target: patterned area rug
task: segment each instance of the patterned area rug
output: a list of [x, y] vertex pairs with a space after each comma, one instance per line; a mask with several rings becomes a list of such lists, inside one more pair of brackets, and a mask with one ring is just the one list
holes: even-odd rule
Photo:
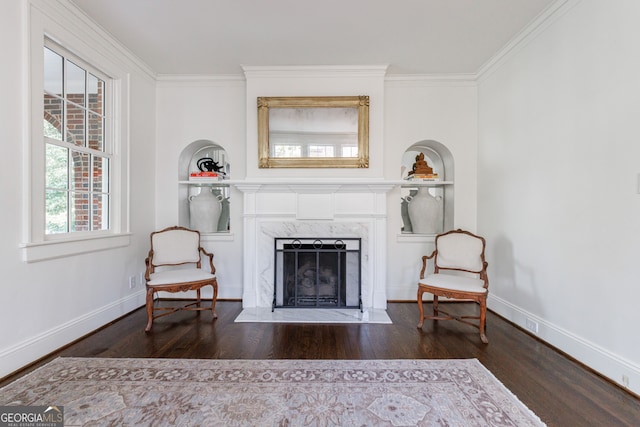
[[58, 405], [64, 407], [65, 425], [100, 426], [372, 426], [539, 426], [545, 425], [475, 359], [460, 360], [205, 360], [160, 359], [60, 358], [0, 389], [0, 405]]

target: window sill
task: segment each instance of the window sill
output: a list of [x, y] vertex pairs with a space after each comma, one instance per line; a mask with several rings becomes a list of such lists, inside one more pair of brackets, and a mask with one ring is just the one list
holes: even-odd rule
[[34, 243], [25, 243], [21, 245], [23, 262], [33, 262], [65, 257], [86, 253], [110, 249], [127, 246], [130, 244], [131, 233], [118, 233], [120, 234], [105, 235], [101, 236], [70, 240], [57, 240]]

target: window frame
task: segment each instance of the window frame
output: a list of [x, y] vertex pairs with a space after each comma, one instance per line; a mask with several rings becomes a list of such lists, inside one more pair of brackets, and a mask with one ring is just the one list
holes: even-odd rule
[[[73, 31], [68, 29], [67, 23], [54, 21], [51, 16], [40, 9], [49, 7], [48, 3], [31, 3], [30, 12], [28, 54], [24, 56], [24, 68], [29, 71], [24, 82], [26, 91], [29, 95], [25, 104], [25, 128], [23, 158], [23, 221], [22, 226], [23, 238], [20, 244], [23, 262], [31, 262], [71, 256], [120, 247], [127, 246], [131, 243], [131, 234], [129, 230], [129, 112], [130, 75], [123, 64], [117, 60], [119, 52], [113, 50], [97, 41], [88, 29], [83, 32], [77, 28]], [[107, 84], [105, 79], [105, 97], [110, 98], [109, 109], [110, 123], [105, 123], [111, 136], [110, 188], [111, 198], [109, 209], [109, 228], [105, 230], [77, 231], [46, 235], [45, 208], [45, 147], [43, 119], [44, 115], [44, 59], [43, 50], [47, 40], [59, 46], [108, 78], [110, 89], [106, 88]]]
[[[91, 159], [97, 156], [108, 160], [108, 189], [99, 193], [106, 193], [109, 199], [105, 212], [108, 223], [107, 229], [75, 231], [71, 230], [72, 209], [73, 199], [69, 198], [67, 202], [67, 231], [58, 233], [47, 233], [46, 216], [46, 198], [45, 202], [45, 240], [68, 240], [70, 236], [85, 237], [100, 232], [111, 232], [113, 210], [110, 201], [113, 196], [112, 191], [113, 174], [112, 170], [114, 145], [112, 128], [113, 114], [112, 101], [114, 96], [113, 85], [113, 79], [93, 66], [49, 38], [45, 38], [43, 46], [61, 57], [63, 63], [70, 62], [84, 71], [91, 74], [104, 82], [102, 111], [103, 123], [103, 151], [97, 150], [87, 146], [88, 140], [87, 130], [90, 125], [87, 113], [92, 111], [87, 105], [81, 107], [85, 117], [83, 135], [84, 146], [79, 146], [66, 140], [64, 126], [62, 130], [62, 135], [60, 140], [46, 136], [43, 130], [43, 141], [45, 153], [44, 173], [47, 174], [46, 155], [47, 144], [89, 155]], [[62, 111], [63, 123], [66, 123], [66, 103], [71, 103], [77, 106], [68, 96], [66, 80], [63, 73], [62, 79], [63, 93], [60, 99], [63, 107]], [[80, 193], [74, 188], [70, 180], [66, 193]], [[87, 191], [89, 198], [97, 193], [90, 185]], [[89, 92], [85, 92], [85, 103], [88, 103]], [[93, 216], [89, 215], [89, 228], [93, 227], [91, 221]], [[93, 171], [93, 162], [89, 161], [89, 170]], [[45, 179], [45, 194], [49, 190]], [[89, 202], [88, 212], [93, 211]], [[63, 64], [63, 70], [68, 69]], [[72, 173], [69, 165], [68, 172]]]

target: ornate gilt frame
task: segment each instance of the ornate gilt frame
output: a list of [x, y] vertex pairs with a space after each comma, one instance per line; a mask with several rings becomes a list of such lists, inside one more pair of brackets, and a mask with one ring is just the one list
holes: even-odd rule
[[[259, 168], [369, 168], [369, 96], [357, 96], [305, 97], [258, 97], [257, 101], [258, 113], [258, 144]], [[269, 135], [269, 108], [358, 108], [358, 157], [331, 158], [327, 157], [274, 158], [270, 156]]]

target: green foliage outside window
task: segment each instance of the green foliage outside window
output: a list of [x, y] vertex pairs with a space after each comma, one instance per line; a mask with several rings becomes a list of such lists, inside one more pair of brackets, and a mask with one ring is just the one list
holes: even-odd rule
[[[67, 232], [68, 190], [68, 149], [50, 144], [46, 144], [46, 189], [45, 198], [46, 220], [46, 233], [56, 233]], [[44, 136], [59, 140], [61, 136], [57, 128], [45, 120], [44, 123]]]

